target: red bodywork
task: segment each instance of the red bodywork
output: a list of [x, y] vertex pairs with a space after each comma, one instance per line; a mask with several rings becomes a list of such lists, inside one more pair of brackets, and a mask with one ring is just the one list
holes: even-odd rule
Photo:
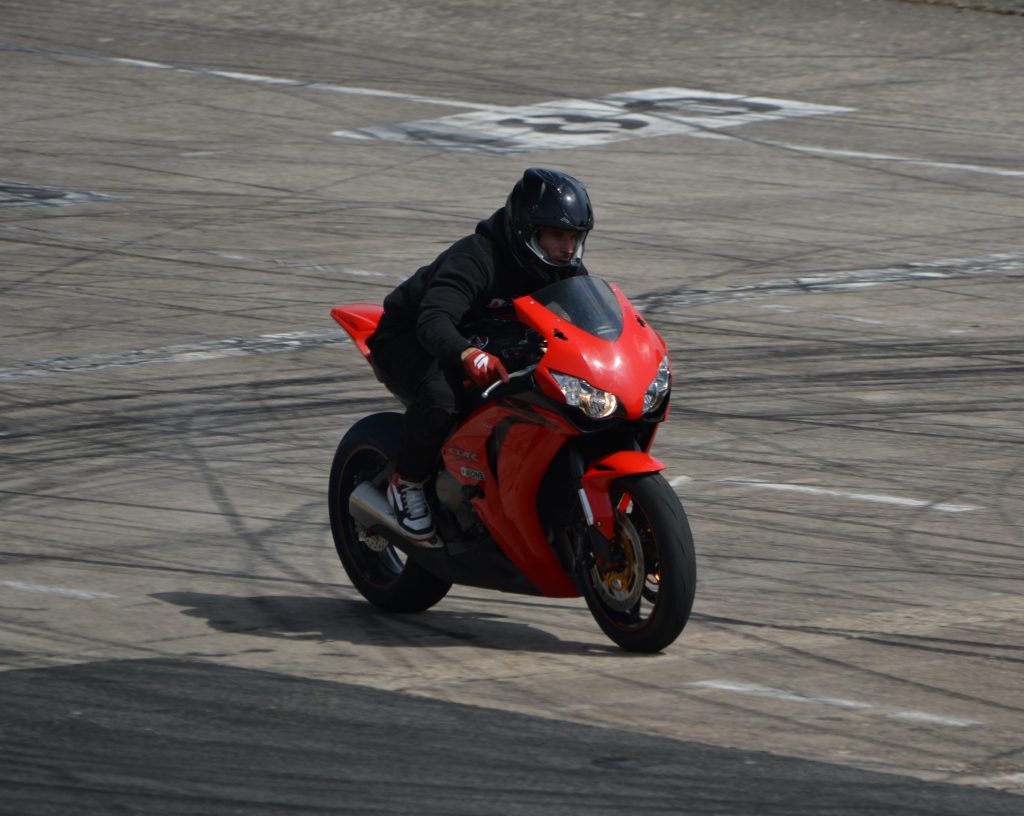
[[376, 304], [354, 304], [349, 306], [340, 306], [332, 309], [331, 316], [349, 335], [366, 360], [370, 359], [370, 350], [365, 342], [376, 329], [383, 312], [383, 306]]
[[[623, 331], [615, 341], [604, 340], [567, 322], [527, 295], [514, 301], [517, 318], [543, 337], [548, 347], [532, 376], [541, 391], [552, 403], [549, 409], [513, 396], [487, 401], [464, 418], [443, 445], [442, 458], [447, 471], [463, 485], [480, 488], [483, 494], [471, 501], [475, 511], [506, 556], [541, 594], [552, 597], [574, 597], [579, 594], [548, 541], [537, 514], [538, 492], [554, 458], [570, 438], [582, 433], [565, 414], [565, 398], [550, 371], [584, 379], [595, 387], [616, 394], [630, 421], [642, 418], [644, 392], [655, 376], [667, 350], [663, 339], [641, 318], [617, 287], [611, 286], [623, 313]], [[611, 484], [625, 476], [662, 470], [665, 466], [646, 451], [620, 450], [587, 462], [582, 482], [598, 530], [608, 538], [614, 530], [614, 511], [610, 498]], [[382, 314], [380, 305], [359, 304], [332, 309], [332, 317], [348, 332], [365, 357], [370, 355], [365, 343]], [[497, 447], [490, 441], [498, 434]]]

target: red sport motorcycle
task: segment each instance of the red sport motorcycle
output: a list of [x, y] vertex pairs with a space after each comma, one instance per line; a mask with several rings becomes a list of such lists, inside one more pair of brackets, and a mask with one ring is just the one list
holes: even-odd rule
[[[440, 451], [436, 474], [427, 484], [437, 537], [425, 543], [408, 540], [395, 520], [385, 493], [402, 440], [401, 414], [390, 412], [372, 414], [355, 423], [341, 441], [334, 456], [329, 485], [330, 522], [338, 555], [355, 588], [372, 603], [388, 611], [417, 612], [435, 605], [454, 583], [549, 597], [584, 597], [599, 627], [624, 650], [658, 652], [676, 640], [689, 618], [695, 592], [696, 568], [692, 536], [681, 502], [660, 472], [666, 467], [649, 453], [657, 427], [668, 415], [671, 369], [666, 344], [617, 287], [590, 275], [562, 280], [513, 302], [514, 315], [479, 326], [471, 342], [500, 357], [510, 373], [509, 380], [469, 394], [461, 417]], [[332, 314], [372, 365], [367, 339], [374, 331], [383, 309], [375, 304], [334, 307]]]

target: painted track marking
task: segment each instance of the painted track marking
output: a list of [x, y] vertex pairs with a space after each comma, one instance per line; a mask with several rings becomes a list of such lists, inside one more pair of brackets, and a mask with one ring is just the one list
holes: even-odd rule
[[[690, 290], [642, 295], [631, 298], [634, 305], [651, 313], [759, 298], [841, 291], [869, 286], [1013, 273], [1024, 269], [1024, 251], [972, 258], [958, 258], [908, 263], [886, 268], [866, 269], [806, 276], [724, 288], [719, 290]], [[193, 362], [223, 357], [294, 350], [347, 342], [347, 337], [339, 337], [336, 330], [314, 330], [262, 336], [249, 339], [231, 338], [152, 350], [136, 350], [117, 353], [58, 357], [27, 362], [0, 370], [0, 381], [144, 364]], [[215, 250], [174, 247], [10, 225], [0, 225], [4, 229], [83, 241], [104, 242], [268, 264], [281, 267], [345, 273], [361, 277], [397, 277], [369, 271], [269, 258], [250, 257]]]
[[[351, 95], [394, 99], [425, 104], [459, 108], [491, 114], [511, 110], [504, 106], [455, 100], [356, 86], [337, 85], [333, 83], [298, 80], [244, 72], [236, 72], [205, 68], [187, 68], [151, 61], [0, 42], [0, 50], [39, 55], [75, 58], [124, 66], [158, 70], [280, 87], [286, 87]], [[714, 127], [693, 119], [687, 134], [698, 138], [729, 139], [783, 149], [802, 154], [830, 156], [915, 165], [934, 168], [1009, 177], [1024, 177], [1024, 170], [1017, 170], [962, 163], [939, 162], [915, 157], [809, 146], [759, 139], [743, 138], [717, 132]], [[739, 95], [699, 91], [707, 98], [718, 96], [757, 103], [758, 99]], [[839, 112], [854, 110], [828, 106], [807, 106]], [[354, 135], [358, 131], [338, 131], [343, 135]], [[572, 102], [587, 104], [586, 100], [568, 100]], [[661, 117], [658, 112], [650, 117], [656, 119]], [[541, 107], [553, 103], [541, 103]], [[575, 123], [568, 121], [570, 128]]]
[[325, 264], [262, 256], [256, 256], [218, 250], [160, 244], [142, 240], [122, 239], [13, 224], [0, 224], [0, 230], [72, 242], [109, 244], [157, 252], [165, 252], [196, 256], [211, 257], [243, 263], [268, 266], [274, 268], [320, 272], [333, 276], [340, 275], [362, 278], [379, 278], [390, 281], [401, 282], [405, 277], [375, 271], [331, 264]]
[[348, 343], [349, 339], [340, 328], [259, 335], [253, 338], [231, 338], [188, 344], [105, 354], [58, 357], [27, 362], [13, 368], [0, 369], [0, 381], [134, 366], [205, 361], [230, 357], [291, 351]]
[[598, 98], [569, 98], [385, 125], [333, 132], [334, 137], [402, 143], [426, 147], [500, 154], [522, 153], [542, 149], [568, 149], [604, 145], [630, 139], [677, 135], [693, 135], [752, 124], [801, 117], [848, 113], [854, 109], [775, 98], [757, 97], [680, 87], [658, 87], [606, 95]]
[[884, 707], [866, 702], [799, 692], [751, 684], [714, 680], [687, 683], [687, 687], [709, 689], [772, 699], [788, 702], [816, 705], [854, 711], [860, 711], [890, 719], [927, 724], [962, 728], [983, 725], [983, 721], [945, 716], [922, 711]]
[[12, 51], [47, 56], [69, 57], [131, 67], [171, 71], [178, 73], [274, 86], [295, 88], [358, 96], [388, 98], [425, 104], [485, 111], [492, 110], [497, 106], [423, 96], [385, 90], [320, 82], [314, 82], [240, 72], [225, 71], [205, 68], [184, 68], [164, 63], [55, 49], [25, 46], [8, 43], [0, 43], [0, 50]]
[[868, 268], [799, 276], [709, 290], [690, 289], [661, 293], [656, 292], [631, 298], [632, 302], [640, 308], [653, 310], [693, 308], [722, 303], [740, 302], [760, 298], [855, 291], [878, 286], [976, 277], [999, 274], [1013, 274], [1024, 270], [1024, 251], [983, 256], [939, 259], [921, 262], [912, 262], [886, 267]]
[[13, 581], [0, 580], [0, 588], [14, 589], [14, 590], [35, 592], [85, 600], [106, 599], [116, 598], [117, 596], [104, 592], [90, 591]]
[[[756, 479], [727, 478], [723, 479], [706, 480], [712, 484], [723, 484], [823, 496], [894, 505], [904, 507], [927, 509], [954, 513], [975, 511], [983, 508], [975, 505], [938, 502], [880, 494], [862, 493], [803, 485], [770, 482]], [[677, 476], [668, 482], [674, 488], [686, 483], [697, 481], [688, 476]]]
[[965, 504], [939, 503], [923, 500], [878, 494], [868, 494], [794, 484], [774, 483], [760, 480], [730, 478], [715, 480], [715, 483], [737, 485], [765, 489], [834, 497], [908, 507], [932, 509], [947, 512], [967, 512], [981, 509], [977, 506]]
[[720, 133], [699, 134], [703, 138], [727, 139], [778, 148], [797, 153], [858, 159], [873, 161], [914, 165], [938, 169], [959, 171], [1015, 178], [1024, 178], [1024, 170], [1018, 170], [971, 164], [943, 162], [905, 156], [800, 145], [761, 139], [748, 139]]

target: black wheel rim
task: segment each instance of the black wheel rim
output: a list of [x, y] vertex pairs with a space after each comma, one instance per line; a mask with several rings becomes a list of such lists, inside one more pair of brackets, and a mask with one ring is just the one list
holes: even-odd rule
[[354, 452], [345, 465], [340, 480], [341, 489], [338, 497], [343, 543], [352, 564], [366, 582], [380, 588], [385, 588], [397, 583], [405, 567], [404, 556], [390, 544], [380, 550], [373, 549], [363, 541], [361, 528], [348, 511], [349, 496], [357, 486], [379, 474], [387, 464], [386, 457], [378, 450], [371, 448], [363, 448]]

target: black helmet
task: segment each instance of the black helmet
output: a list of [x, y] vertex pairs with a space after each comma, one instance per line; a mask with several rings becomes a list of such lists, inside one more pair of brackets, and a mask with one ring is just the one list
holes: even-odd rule
[[[526, 271], [536, 273], [544, 280], [573, 274], [581, 265], [585, 240], [594, 223], [590, 198], [583, 184], [571, 176], [559, 171], [541, 168], [529, 168], [515, 185], [508, 198], [505, 207], [513, 255]], [[545, 227], [578, 232], [575, 250], [570, 260], [560, 263], [549, 259], [537, 242], [537, 231]]]

